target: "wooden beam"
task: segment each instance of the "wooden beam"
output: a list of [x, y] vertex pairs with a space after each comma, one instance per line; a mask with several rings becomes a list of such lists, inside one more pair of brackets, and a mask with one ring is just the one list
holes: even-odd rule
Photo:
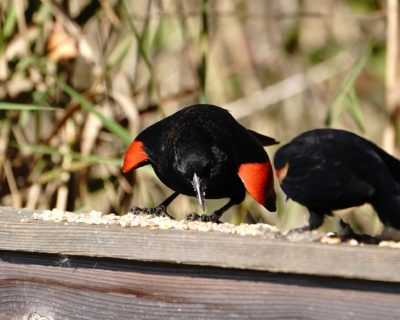
[[[148, 263], [110, 259], [72, 257], [65, 261], [60, 261], [58, 257], [38, 254], [27, 255], [10, 252], [0, 252], [0, 319], [67, 319], [71, 320], [92, 319], [104, 320], [117, 319], [292, 319], [361, 319], [365, 320], [386, 319], [400, 319], [399, 301], [400, 285], [392, 283], [273, 274], [266, 272], [171, 264]], [[48, 266], [60, 264], [66, 267]]]
[[26, 210], [20, 211], [8, 208], [0, 208], [0, 250], [49, 253], [76, 256], [115, 258], [131, 260], [161, 262], [195, 265], [201, 265], [297, 274], [340, 277], [395, 282], [400, 282], [400, 274], [398, 270], [400, 263], [400, 249], [371, 246], [329, 245], [318, 243], [279, 241], [260, 236], [241, 236], [215, 232], [202, 232], [174, 230], [163, 230], [140, 227], [122, 228], [118, 226], [99, 226], [83, 224], [73, 224], [65, 225], [58, 223], [35, 221], [31, 223], [20, 223], [22, 215], [31, 215], [33, 211]]

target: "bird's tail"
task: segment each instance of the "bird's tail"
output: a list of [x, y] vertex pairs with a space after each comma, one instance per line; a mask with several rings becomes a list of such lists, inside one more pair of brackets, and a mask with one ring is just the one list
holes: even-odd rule
[[385, 226], [389, 226], [400, 230], [400, 194], [386, 194], [384, 195], [376, 196], [371, 202], [372, 205], [377, 212], [380, 219]]
[[279, 144], [280, 143], [273, 138], [268, 136], [266, 136], [252, 130], [248, 129], [248, 130], [252, 135], [256, 137], [259, 142], [264, 146], [269, 146], [277, 144]]
[[385, 162], [388, 167], [390, 170], [394, 178], [400, 183], [400, 160], [394, 157], [383, 150], [374, 144], [372, 142], [371, 144], [375, 150]]

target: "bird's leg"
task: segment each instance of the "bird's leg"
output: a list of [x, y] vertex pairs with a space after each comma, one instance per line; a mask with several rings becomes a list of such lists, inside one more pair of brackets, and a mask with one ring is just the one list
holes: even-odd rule
[[167, 207], [179, 194], [178, 192], [174, 192], [173, 194], [166, 199], [159, 205], [157, 207], [151, 208], [142, 208], [135, 206], [132, 207], [129, 211], [135, 214], [139, 214], [142, 213], [151, 215], [162, 216], [167, 216], [171, 218], [171, 219], [175, 219], [167, 212]]
[[309, 231], [311, 231], [320, 228], [323, 223], [325, 214], [328, 215], [332, 215], [331, 211], [324, 214], [318, 213], [310, 210], [309, 213]]
[[222, 221], [220, 221], [220, 219], [224, 212], [228, 210], [231, 207], [237, 203], [231, 199], [228, 203], [221, 208], [217, 210], [213, 213], [210, 215], [203, 214], [199, 215], [199, 214], [195, 212], [190, 214], [186, 217], [186, 220], [193, 221], [200, 221], [207, 222], [222, 223]]

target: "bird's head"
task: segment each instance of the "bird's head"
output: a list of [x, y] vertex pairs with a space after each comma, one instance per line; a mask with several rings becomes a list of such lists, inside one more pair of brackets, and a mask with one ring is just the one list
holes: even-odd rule
[[201, 152], [200, 150], [194, 149], [184, 153], [184, 156], [178, 157], [176, 160], [176, 167], [180, 174], [185, 179], [187, 184], [190, 184], [193, 188], [194, 193], [198, 200], [201, 207], [204, 212], [205, 208], [205, 201], [207, 186], [209, 182], [212, 175], [213, 161], [213, 156], [205, 151]]

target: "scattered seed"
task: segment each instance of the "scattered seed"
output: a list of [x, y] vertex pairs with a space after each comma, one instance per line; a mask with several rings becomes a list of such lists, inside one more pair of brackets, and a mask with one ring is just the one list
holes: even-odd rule
[[24, 216], [20, 219], [21, 224], [22, 223], [26, 223], [30, 222], [30, 219], [28, 217]]
[[352, 246], [355, 246], [359, 244], [359, 242], [355, 239], [351, 239], [347, 241], [348, 244]]
[[327, 244], [337, 244], [341, 242], [341, 239], [340, 238], [335, 236], [336, 237], [329, 236], [331, 237], [328, 237], [324, 236], [323, 238], [322, 236], [321, 242]]
[[[80, 223], [100, 225], [107, 227], [110, 225], [119, 226], [124, 228], [137, 227], [146, 227], [152, 229], [158, 229], [195, 230], [203, 232], [219, 232], [244, 236], [261, 236], [273, 239], [279, 238], [291, 241], [298, 241], [319, 242], [327, 244], [338, 244], [343, 241], [333, 233], [321, 236], [319, 232], [311, 233], [301, 233], [290, 235], [282, 236], [282, 232], [275, 226], [260, 223], [254, 224], [245, 224], [235, 225], [227, 223], [218, 224], [210, 222], [191, 221], [183, 220], [177, 221], [164, 216], [156, 216], [141, 214], [134, 214], [130, 212], [124, 215], [120, 216], [113, 213], [109, 214], [104, 214], [97, 211], [92, 211], [88, 213], [75, 213], [55, 209], [51, 210], [46, 210], [39, 212], [34, 212], [31, 217], [23, 216], [20, 221], [26, 223], [36, 220], [61, 222], [65, 225], [76, 223]], [[379, 246], [383, 247], [400, 248], [400, 242], [388, 241], [380, 241]], [[354, 246], [363, 244], [354, 239], [349, 239], [347, 244]]]
[[396, 242], [394, 241], [388, 240], [384, 240], [378, 243], [380, 244], [377, 244], [381, 247], [394, 247], [396, 246]]

